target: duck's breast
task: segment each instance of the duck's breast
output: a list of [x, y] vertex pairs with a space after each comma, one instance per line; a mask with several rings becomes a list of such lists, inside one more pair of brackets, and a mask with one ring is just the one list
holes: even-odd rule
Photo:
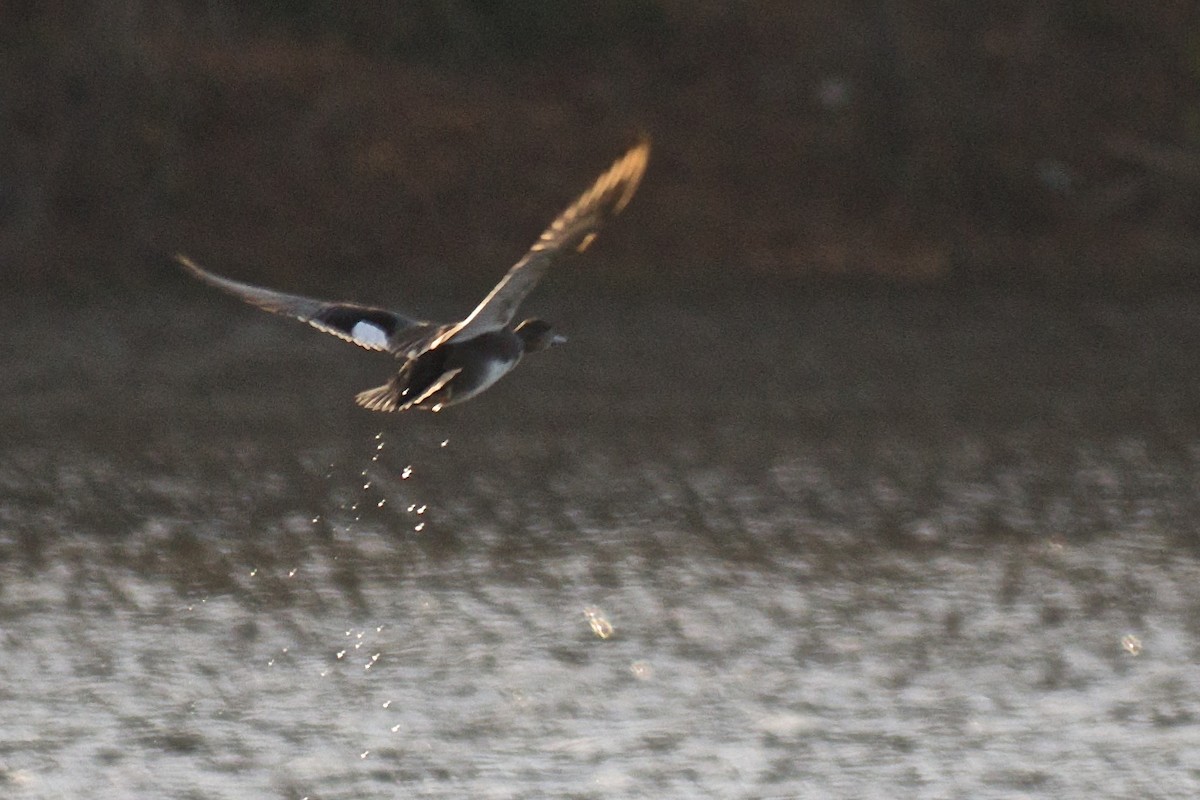
[[487, 333], [464, 342], [451, 345], [455, 350], [446, 360], [446, 368], [461, 368], [462, 372], [455, 379], [453, 389], [453, 402], [461, 402], [489, 388], [514, 367], [521, 358], [523, 348], [518, 337], [507, 330]]

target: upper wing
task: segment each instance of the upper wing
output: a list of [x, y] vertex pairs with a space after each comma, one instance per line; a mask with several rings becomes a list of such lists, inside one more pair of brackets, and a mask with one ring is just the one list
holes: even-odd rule
[[604, 223], [624, 209], [634, 194], [644, 173], [649, 156], [650, 142], [644, 138], [618, 160], [583, 194], [545, 230], [527, 254], [510, 269], [502, 279], [465, 320], [449, 328], [432, 342], [433, 347], [455, 338], [470, 338], [481, 333], [502, 328], [511, 323], [521, 302], [533, 289], [549, 267], [564, 253], [572, 250], [582, 252], [593, 240]]
[[419, 331], [432, 331], [435, 327], [427, 322], [409, 318], [388, 310], [349, 303], [327, 302], [258, 287], [224, 278], [205, 270], [182, 254], [176, 254], [175, 259], [195, 277], [264, 310], [292, 317], [308, 323], [318, 329], [370, 350], [384, 351], [393, 350], [397, 342], [414, 340]]

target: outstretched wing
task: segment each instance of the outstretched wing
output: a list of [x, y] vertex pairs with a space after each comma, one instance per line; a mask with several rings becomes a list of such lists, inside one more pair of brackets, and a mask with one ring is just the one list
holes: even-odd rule
[[235, 281], [210, 273], [182, 254], [176, 254], [175, 259], [195, 277], [244, 301], [261, 309], [301, 320], [320, 330], [370, 350], [395, 352], [397, 343], [409, 343], [416, 340], [421, 333], [432, 332], [436, 326], [424, 321], [412, 319], [388, 310], [349, 303], [323, 301], [275, 291]]
[[503, 328], [511, 323], [519, 306], [552, 264], [565, 253], [572, 251], [582, 252], [593, 240], [604, 223], [622, 211], [634, 194], [645, 171], [650, 151], [650, 141], [643, 139], [618, 160], [583, 194], [544, 231], [528, 253], [509, 270], [504, 277], [465, 320], [447, 329], [429, 345], [435, 347], [449, 340], [470, 338], [484, 332]]

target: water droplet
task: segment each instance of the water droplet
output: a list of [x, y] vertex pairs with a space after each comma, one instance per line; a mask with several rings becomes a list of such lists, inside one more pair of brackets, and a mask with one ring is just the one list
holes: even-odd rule
[[644, 661], [635, 661], [630, 666], [630, 670], [634, 677], [640, 680], [649, 680], [653, 678], [654, 674], [653, 667], [648, 663]]
[[411, 465], [407, 465], [403, 470], [401, 474], [402, 481], [407, 479], [413, 474], [413, 469]]
[[337, 652], [336, 657], [338, 660], [343, 659], [347, 651], [343, 649], [343, 650]]
[[614, 626], [604, 617], [603, 612], [596, 608], [590, 607], [585, 609], [583, 613], [595, 635], [602, 639], [608, 639], [614, 634]]
[[381, 508], [387, 503], [386, 498], [379, 500], [377, 504], [377, 508]]
[[1132, 634], [1126, 634], [1121, 639], [1122, 646], [1130, 655], [1137, 656], [1141, 654], [1143, 647], [1140, 638]]
[[446, 447], [449, 443], [450, 440], [447, 438], [441, 442], [440, 447]]
[[416, 509], [416, 513], [419, 515], [423, 515], [426, 511], [427, 509], [427, 505], [423, 505]]
[[414, 526], [414, 531], [419, 532], [421, 532], [424, 528], [426, 523], [422, 522]]

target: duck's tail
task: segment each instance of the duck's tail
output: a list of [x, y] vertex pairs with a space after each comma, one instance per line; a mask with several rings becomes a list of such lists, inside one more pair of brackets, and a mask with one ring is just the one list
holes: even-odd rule
[[403, 370], [385, 384], [359, 393], [356, 397], [356, 403], [369, 410], [384, 412], [404, 411], [413, 408], [424, 408], [435, 412], [439, 411], [449, 400], [446, 394], [439, 395], [451, 380], [461, 372], [461, 367], [446, 371], [422, 391], [414, 395], [412, 388], [409, 384], [408, 370]]
[[402, 393], [402, 389], [394, 378], [383, 385], [362, 391], [355, 396], [357, 404], [368, 410], [382, 412], [393, 412], [397, 410]]

